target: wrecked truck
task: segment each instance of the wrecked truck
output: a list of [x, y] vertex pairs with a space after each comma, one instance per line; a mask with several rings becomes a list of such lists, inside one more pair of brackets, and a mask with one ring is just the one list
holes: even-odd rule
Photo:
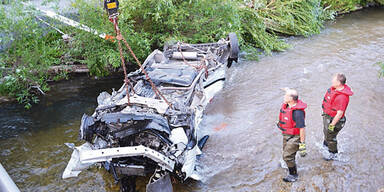
[[[172, 191], [171, 177], [182, 182], [189, 178], [200, 180], [199, 176], [195, 169], [197, 157], [202, 153], [202, 149], [209, 135], [202, 135], [200, 123], [202, 119], [204, 109], [213, 97], [223, 88], [227, 70], [231, 65], [233, 61], [237, 62], [239, 51], [238, 40], [235, 33], [230, 33], [227, 38], [222, 39], [215, 43], [195, 44], [188, 44], [180, 42], [166, 45], [163, 51], [155, 50], [148, 56], [142, 66], [147, 74], [140, 69], [127, 75], [131, 83], [124, 83], [118, 91], [113, 90], [111, 94], [103, 91], [97, 98], [98, 105], [91, 116], [83, 115], [78, 137], [86, 143], [76, 147], [72, 144], [66, 144], [74, 150], [62, 176], [64, 178], [77, 177], [81, 171], [95, 164], [99, 164], [112, 174], [115, 179], [120, 182], [120, 191], [135, 191], [135, 180], [137, 176], [150, 176], [146, 191]], [[152, 85], [156, 86], [162, 97], [153, 90]], [[149, 78], [153, 83], [149, 82]]]

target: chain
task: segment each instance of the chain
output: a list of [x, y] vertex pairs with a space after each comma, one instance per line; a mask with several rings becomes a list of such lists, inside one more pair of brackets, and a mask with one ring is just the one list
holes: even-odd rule
[[[119, 37], [121, 37], [120, 31], [117, 25], [117, 17], [113, 17], [115, 18], [112, 18], [115, 28], [117, 40], [118, 40], [118, 46], [120, 54], [120, 58], [121, 60], [124, 73], [124, 79], [126, 88], [126, 92], [128, 105], [130, 105], [130, 98], [129, 87], [127, 86], [131, 85], [132, 86], [127, 76], [126, 66], [125, 64], [125, 60], [123, 56], [122, 49], [122, 48]], [[133, 91], [133, 87], [131, 87], [132, 89]]]
[[206, 60], [206, 58], [203, 58], [201, 61], [201, 65], [193, 65], [188, 63], [185, 58], [182, 51], [180, 43], [178, 43], [178, 49], [181, 54], [184, 64], [188, 65], [189, 66], [193, 67], [198, 71], [202, 70], [204, 67], [205, 71], [205, 73], [206, 79], [208, 76], [208, 67], [207, 67], [205, 62]]
[[[142, 65], [140, 61], [139, 61], [128, 43], [125, 39], [121, 34], [119, 27], [118, 29], [118, 24], [117, 17], [113, 17], [115, 18], [111, 18], [115, 28], [116, 34], [116, 38], [118, 41], [120, 56], [120, 57], [122, 61], [123, 69], [124, 69], [125, 81], [130, 83], [128, 78], [127, 77], [126, 69], [121, 46], [120, 40], [122, 40], [128, 49], [130, 53], [135, 60], [136, 62], [139, 66], [141, 70], [145, 75], [146, 79], [151, 85], [152, 90], [153, 90], [157, 97], [161, 98], [167, 103], [169, 107], [173, 107], [172, 106], [159, 90], [157, 88]], [[129, 94], [128, 85], [127, 88], [127, 95], [129, 95]], [[128, 105], [129, 103], [129, 96], [128, 97]]]

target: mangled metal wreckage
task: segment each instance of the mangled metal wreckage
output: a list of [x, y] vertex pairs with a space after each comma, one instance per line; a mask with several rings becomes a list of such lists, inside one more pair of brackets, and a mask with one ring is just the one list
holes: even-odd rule
[[[223, 88], [227, 69], [231, 66], [233, 61], [237, 62], [239, 50], [237, 38], [234, 33], [230, 33], [228, 37], [215, 43], [197, 44], [190, 44], [178, 43], [164, 47], [163, 52], [156, 50], [150, 54], [142, 65], [149, 77], [165, 99], [157, 95], [142, 70], [135, 71], [128, 74], [131, 83], [130, 87], [125, 83], [118, 91], [113, 90], [112, 94], [101, 92], [97, 99], [98, 105], [92, 116], [83, 115], [80, 128], [80, 139], [86, 141], [83, 145], [76, 147], [68, 145], [74, 149], [70, 160], [63, 174], [63, 178], [76, 177], [83, 170], [96, 163], [103, 165], [121, 184], [121, 191], [134, 191], [136, 176], [152, 175], [147, 186], [147, 191], [172, 191], [170, 175], [182, 182], [188, 178], [199, 180], [199, 176], [195, 171], [196, 157], [201, 154], [201, 149], [208, 138], [207, 134], [202, 136], [200, 124], [205, 107], [217, 92]], [[126, 91], [126, 86], [128, 86], [129, 94], [129, 105]]]

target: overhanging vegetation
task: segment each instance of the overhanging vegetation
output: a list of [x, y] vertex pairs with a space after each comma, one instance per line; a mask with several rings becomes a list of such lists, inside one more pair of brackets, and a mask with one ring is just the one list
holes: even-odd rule
[[[260, 52], [284, 51], [289, 45], [279, 37], [283, 35], [308, 36], [319, 33], [325, 20], [333, 19], [337, 13], [343, 13], [356, 10], [361, 7], [373, 4], [380, 5], [384, 4], [383, 0], [289, 0], [285, 1], [277, 0], [189, 0], [134, 0], [132, 1], [121, 1], [119, 21], [123, 34], [140, 60], [145, 59], [152, 49], [161, 47], [164, 43], [178, 40], [191, 43], [212, 42], [224, 37], [230, 32], [236, 32], [239, 37], [241, 45], [247, 58], [256, 58]], [[57, 74], [48, 73], [52, 66], [81, 64], [87, 66], [91, 75], [100, 76], [108, 75], [111, 69], [121, 67], [116, 43], [104, 40], [90, 33], [60, 24], [54, 21], [45, 19], [50, 23], [72, 37], [69, 41], [64, 41], [60, 33], [42, 23], [35, 17], [39, 15], [37, 11], [16, 2], [11, 3], [0, 8], [0, 30], [1, 44], [12, 44], [0, 53], [0, 95], [15, 97], [28, 108], [39, 99], [36, 94], [48, 91], [49, 87], [47, 82], [67, 78], [67, 72], [62, 70]], [[78, 12], [75, 16], [78, 21], [101, 32], [114, 35], [113, 26], [108, 20], [99, 0], [78, 0], [73, 2], [70, 9], [74, 9]], [[129, 61], [133, 60], [128, 56]]]

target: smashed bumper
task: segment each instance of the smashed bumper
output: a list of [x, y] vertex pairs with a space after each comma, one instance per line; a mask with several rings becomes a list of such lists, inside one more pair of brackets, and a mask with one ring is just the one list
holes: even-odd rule
[[110, 162], [113, 158], [128, 157], [140, 156], [149, 158], [154, 161], [160, 166], [164, 169], [172, 172], [175, 166], [175, 162], [164, 155], [150, 148], [146, 147], [142, 145], [136, 146], [122, 147], [99, 149], [92, 149], [89, 143], [84, 144], [75, 148], [71, 157], [70, 161], [67, 166], [64, 172], [62, 177], [63, 179], [73, 177], [77, 177], [81, 170], [85, 169], [92, 165], [96, 163], [105, 162]]

